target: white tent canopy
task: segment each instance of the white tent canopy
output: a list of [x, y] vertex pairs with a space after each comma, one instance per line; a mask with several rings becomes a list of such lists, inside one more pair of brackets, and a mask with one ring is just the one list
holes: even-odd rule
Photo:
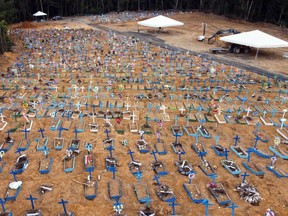
[[219, 40], [231, 43], [243, 45], [256, 48], [271, 48], [288, 47], [288, 42], [285, 41], [270, 35], [258, 30], [254, 30], [254, 31], [245, 32], [233, 35], [222, 37]]
[[34, 14], [32, 15], [37, 17], [40, 16], [46, 16], [47, 14], [43, 12], [39, 11]]
[[245, 32], [233, 35], [222, 37], [219, 39], [222, 41], [231, 43], [236, 44], [244, 45], [245, 46], [252, 47], [257, 49], [256, 57], [257, 59], [259, 49], [262, 48], [273, 48], [288, 47], [288, 42], [285, 41], [268, 34], [258, 30], [254, 30], [254, 31]]
[[156, 17], [155, 17], [142, 21], [138, 22], [138, 25], [149, 27], [156, 28], [172, 27], [177, 26], [181, 26], [185, 24], [183, 23], [170, 18], [160, 15]]

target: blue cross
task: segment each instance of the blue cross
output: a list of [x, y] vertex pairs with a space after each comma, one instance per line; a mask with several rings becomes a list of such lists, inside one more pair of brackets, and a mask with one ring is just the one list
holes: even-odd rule
[[86, 110], [88, 110], [88, 106], [89, 106], [88, 102], [85, 103]]
[[148, 197], [150, 196], [146, 196], [145, 199], [145, 201], [144, 201], [146, 205], [147, 208], [149, 204], [149, 202], [153, 201]]
[[101, 100], [99, 103], [100, 111], [102, 111], [103, 105]]
[[260, 139], [261, 138], [257, 135], [256, 134], [254, 145], [254, 149], [258, 148], [257, 147], [257, 144]]
[[230, 151], [226, 148], [225, 147], [224, 152], [226, 160], [228, 160], [228, 154]]
[[175, 142], [177, 145], [178, 141], [178, 137], [181, 135], [178, 135], [178, 132], [175, 132]]
[[227, 208], [231, 208], [232, 212], [232, 216], [236, 215], [235, 214], [235, 208], [238, 208], [240, 206], [235, 205], [233, 201], [230, 207], [229, 205]]
[[85, 147], [85, 148], [88, 152], [89, 155], [90, 153], [90, 152], [92, 149], [92, 144], [91, 143], [87, 143]]
[[237, 135], [233, 138], [235, 141], [234, 146], [237, 146], [238, 142], [240, 139], [241, 138]]
[[139, 184], [141, 182], [142, 174], [139, 169], [137, 173], [136, 172], [136, 177], [138, 181]]
[[205, 207], [205, 216], [209, 216], [209, 206], [212, 206], [213, 204], [208, 202], [210, 201], [207, 199], [205, 199], [202, 203]]
[[107, 138], [108, 140], [109, 138], [109, 131], [107, 127], [105, 131]]
[[152, 154], [154, 157], [155, 162], [158, 162], [156, 154], [158, 153], [153, 150], [155, 149], [153, 149], [150, 154]]
[[69, 202], [67, 201], [66, 201], [62, 199], [61, 200], [61, 201], [57, 203], [60, 204], [61, 204], [63, 208], [65, 215], [68, 215], [68, 213], [66, 209], [66, 206], [65, 205]]
[[167, 204], [172, 207], [172, 216], [175, 216], [176, 215], [175, 210], [175, 206], [179, 206], [180, 204], [175, 203], [175, 199], [176, 201], [175, 197], [174, 200], [173, 198], [170, 204]]
[[59, 129], [58, 127], [59, 133], [59, 139], [61, 136], [61, 134], [63, 130], [67, 130], [65, 131], [69, 130], [63, 127], [62, 128], [62, 124]]
[[229, 90], [228, 85], [225, 90], [224, 88], [224, 91], [226, 94], [230, 92], [230, 88]]
[[249, 162], [250, 162], [251, 154], [251, 152], [253, 152], [251, 148], [247, 148], [249, 149], [246, 151], [248, 155], [247, 160]]
[[67, 114], [68, 121], [71, 117], [73, 115], [71, 114], [73, 113], [69, 111]]
[[24, 130], [21, 131], [25, 133], [25, 138], [27, 141], [29, 131], [26, 129], [26, 128], [25, 126]]
[[242, 184], [244, 184], [247, 176], [249, 176], [249, 174], [247, 172], [243, 172], [245, 173], [240, 176], [244, 177], [242, 179]]
[[159, 180], [160, 176], [154, 175], [153, 181], [154, 179], [159, 187], [161, 184]]
[[242, 105], [249, 99], [245, 96], [244, 96], [241, 101], [242, 101]]
[[132, 161], [134, 161], [134, 157], [133, 156], [134, 153], [130, 148], [129, 151], [126, 153], [130, 155]]
[[201, 125], [205, 125], [204, 124], [206, 121], [204, 118], [199, 120], [201, 124]]
[[82, 132], [80, 131], [79, 130], [75, 128], [75, 130], [73, 131], [75, 134], [75, 139], [78, 139], [78, 133]]
[[46, 147], [48, 146], [44, 146], [42, 152], [46, 157], [47, 159], [48, 155], [48, 154], [50, 150], [50, 149]]
[[37, 131], [41, 133], [42, 138], [44, 138], [44, 131], [46, 131], [42, 128], [41, 128]]
[[109, 108], [111, 112], [113, 108], [114, 107], [112, 103], [109, 103]]
[[79, 115], [80, 119], [81, 124], [82, 123], [84, 114], [81, 112]]
[[219, 143], [219, 135], [215, 134], [217, 135], [214, 136], [216, 145], [220, 144]]
[[109, 152], [111, 158], [113, 155], [113, 153], [114, 147], [111, 145], [106, 148]]
[[32, 208], [32, 210], [36, 209], [34, 207], [34, 201], [39, 199], [35, 198], [30, 194], [31, 195], [27, 198], [26, 199], [26, 200], [30, 200]]
[[202, 161], [205, 160], [203, 158], [205, 155], [205, 153], [201, 151], [198, 153], [198, 157], [199, 155]]

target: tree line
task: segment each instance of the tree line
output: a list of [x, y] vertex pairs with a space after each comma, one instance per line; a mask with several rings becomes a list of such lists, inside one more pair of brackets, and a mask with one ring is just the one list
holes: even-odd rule
[[243, 19], [254, 22], [255, 21], [260, 21], [269, 22], [284, 26], [288, 26], [288, 0], [0, 0], [0, 20], [4, 18], [8, 23], [26, 20], [32, 20], [33, 18], [32, 14], [40, 10], [48, 14], [50, 18], [56, 15], [65, 16], [96, 14], [101, 14], [110, 12], [133, 11], [144, 11], [167, 10], [176, 10], [187, 11], [196, 10], [213, 13], [226, 16], [230, 18]]

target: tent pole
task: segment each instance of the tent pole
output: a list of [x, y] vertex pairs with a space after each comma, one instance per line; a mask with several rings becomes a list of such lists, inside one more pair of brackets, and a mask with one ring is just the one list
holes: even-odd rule
[[259, 48], [257, 48], [256, 55], [255, 56], [255, 60], [258, 58]]

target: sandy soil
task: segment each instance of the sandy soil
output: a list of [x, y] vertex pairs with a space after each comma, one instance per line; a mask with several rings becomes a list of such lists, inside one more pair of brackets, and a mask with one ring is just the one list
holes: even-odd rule
[[[41, 135], [38, 131], [40, 127], [45, 129], [45, 136], [50, 137], [48, 146], [51, 150], [49, 157], [53, 157], [53, 164], [51, 172], [47, 175], [41, 175], [38, 171], [40, 159], [45, 156], [35, 150], [35, 144], [30, 146], [26, 153], [29, 159], [29, 165], [26, 171], [17, 178], [24, 183], [16, 202], [8, 202], [5, 208], [13, 210], [14, 215], [23, 215], [26, 210], [31, 208], [30, 202], [24, 199], [31, 194], [35, 196], [40, 200], [34, 202], [36, 207], [41, 209], [44, 216], [55, 215], [61, 211], [62, 207], [56, 203], [62, 198], [70, 201], [66, 208], [70, 211], [74, 211], [77, 215], [111, 215], [113, 211], [113, 202], [109, 199], [107, 185], [112, 176], [111, 172], [104, 172], [105, 167], [104, 158], [108, 156], [108, 151], [104, 150], [102, 142], [106, 136], [104, 132], [103, 119], [95, 119], [100, 127], [100, 133], [89, 133], [86, 125], [86, 132], [77, 135], [82, 142], [80, 149], [83, 151], [76, 157], [76, 169], [71, 173], [67, 174], [63, 172], [63, 159], [69, 143], [74, 136], [72, 129], [62, 132], [65, 139], [65, 146], [63, 150], [57, 151], [53, 149], [53, 138], [58, 135], [58, 131], [54, 132], [48, 129], [51, 123], [51, 118], [35, 119], [33, 129], [28, 135], [31, 140]], [[286, 179], [279, 179], [265, 170], [265, 175], [263, 179], [251, 174], [247, 179], [252, 184], [256, 186], [263, 198], [259, 206], [253, 206], [240, 199], [238, 193], [234, 191], [235, 186], [241, 182], [241, 178], [234, 177], [221, 167], [220, 162], [223, 158], [218, 157], [210, 147], [215, 142], [213, 138], [209, 139], [200, 138], [207, 148], [208, 153], [207, 158], [215, 167], [218, 175], [217, 182], [222, 182], [233, 202], [239, 206], [235, 215], [263, 215], [267, 208], [271, 208], [279, 215], [286, 215], [288, 204], [288, 196], [285, 191]], [[135, 152], [134, 157], [143, 164], [143, 180], [148, 185], [152, 201], [151, 206], [157, 210], [157, 215], [164, 216], [171, 214], [171, 207], [159, 200], [154, 191], [156, 187], [152, 180], [154, 174], [150, 167], [154, 157], [149, 154], [140, 154], [135, 144], [140, 136], [129, 132], [128, 121], [122, 120], [125, 127], [125, 135], [118, 135], [113, 127], [111, 135], [115, 140], [115, 150], [114, 155], [118, 157], [119, 165], [116, 176], [123, 181], [123, 196], [120, 201], [124, 204], [124, 210], [128, 216], [136, 215], [141, 205], [137, 201], [132, 185], [138, 180], [129, 172], [128, 165], [130, 158], [127, 152], [129, 148]], [[201, 52], [207, 52], [209, 45], [196, 41], [196, 37], [201, 34], [201, 23], [206, 21], [210, 27], [206, 35], [212, 34], [215, 30], [233, 27], [243, 31], [258, 28], [279, 37], [288, 40], [287, 34], [277, 27], [266, 24], [254, 24], [229, 20], [224, 18], [207, 14], [193, 13], [184, 15], [178, 15], [174, 17], [185, 23], [184, 28], [172, 28], [166, 33], [159, 33], [158, 37], [174, 45]], [[204, 215], [204, 205], [193, 204], [189, 199], [183, 188], [183, 183], [188, 182], [188, 178], [179, 174], [174, 163], [178, 158], [171, 148], [171, 144], [175, 139], [171, 133], [170, 127], [173, 121], [164, 123], [161, 139], [165, 141], [168, 154], [164, 156], [158, 156], [158, 159], [166, 165], [169, 175], [160, 178], [161, 182], [170, 186], [173, 190], [180, 206], [176, 208], [177, 214], [185, 216], [192, 215]], [[206, 188], [207, 183], [212, 181], [196, 166], [201, 160], [191, 148], [191, 144], [196, 140], [186, 135], [178, 139], [182, 142], [187, 152], [182, 157], [190, 162], [197, 173], [196, 177], [193, 181], [201, 191], [204, 197], [208, 198], [214, 205], [210, 208], [210, 214], [217, 215], [231, 215], [231, 210], [219, 206]], [[227, 148], [234, 143], [233, 137], [237, 134], [241, 137], [240, 145], [246, 149], [254, 144], [254, 126], [231, 124], [218, 125], [213, 123], [207, 123], [206, 126], [213, 136], [217, 134], [220, 136], [220, 144]], [[93, 201], [87, 201], [84, 197], [84, 187], [74, 181], [85, 182], [89, 173], [84, 173], [84, 141], [93, 142], [94, 147], [92, 151], [96, 159], [96, 169], [92, 176], [95, 180], [101, 173], [101, 177], [98, 183], [98, 191], [97, 198]], [[230, 53], [228, 57], [275, 71], [287, 72], [288, 61], [280, 57], [284, 50], [263, 50], [255, 63], [252, 55], [248, 56], [241, 55], [237, 58]], [[24, 136], [23, 132], [18, 131], [11, 135], [15, 140], [15, 144], [3, 158], [6, 164], [0, 176], [0, 193], [3, 198], [7, 185], [13, 180], [12, 175], [8, 174], [13, 167], [17, 157], [15, 153], [18, 143]], [[40, 30], [48, 28], [93, 28], [86, 24], [90, 23], [89, 18], [79, 18], [54, 22], [38, 23], [32, 23], [32, 27]], [[267, 143], [259, 142], [258, 148], [268, 153], [268, 146], [273, 144], [273, 138], [277, 135], [275, 127], [260, 126], [271, 140]], [[7, 53], [1, 56], [2, 63], [0, 70], [6, 71], [6, 67], [12, 63], [19, 54]], [[135, 21], [124, 24], [112, 24], [108, 26], [122, 31], [132, 30], [136, 31]], [[53, 187], [52, 192], [48, 192], [44, 195], [39, 193], [38, 189], [42, 183]], [[264, 168], [271, 161], [252, 155], [252, 159]], [[154, 135], [143, 135], [152, 150], [157, 139]], [[230, 152], [229, 157], [235, 161], [241, 168], [242, 172], [246, 169], [240, 164], [243, 160], [237, 157], [234, 153]], [[140, 128], [144, 123], [147, 109], [139, 109], [141, 119], [137, 122]], [[278, 158], [276, 165], [287, 171], [287, 162]], [[166, 110], [171, 118], [180, 114], [179, 110]], [[60, 77], [59, 84], [67, 87], [67, 77]], [[179, 117], [179, 125], [186, 125], [186, 117]], [[263, 96], [273, 99], [277, 93], [265, 93]], [[128, 148], [119, 144], [125, 139], [129, 139]], [[152, 122], [153, 133], [158, 127], [157, 123]], [[91, 122], [91, 118], [83, 118], [87, 125]], [[10, 116], [12, 111], [4, 111], [4, 116]], [[126, 93], [132, 95], [135, 91], [126, 89]], [[251, 92], [255, 89], [259, 90], [259, 86], [251, 87]], [[15, 124], [13, 119], [9, 117], [8, 122]], [[144, 100], [143, 104], [147, 107], [149, 101]], [[199, 123], [190, 123], [195, 127], [199, 126]], [[176, 80], [176, 85], [180, 86], [180, 81]], [[116, 126], [116, 121], [112, 119], [112, 124]], [[221, 70], [221, 64], [215, 68]], [[231, 97], [235, 97], [237, 93], [232, 93]], [[6, 136], [2, 130], [2, 138]], [[135, 71], [140, 72], [140, 66]], [[3, 103], [8, 104], [8, 98]], [[13, 27], [21, 27], [21, 24]], [[76, 71], [72, 75], [76, 77]], [[199, 63], [200, 59], [194, 60]], [[23, 118], [18, 120], [24, 122]], [[75, 126], [76, 120], [71, 128]], [[152, 113], [156, 113], [153, 108]]]
[[[224, 45], [220, 42], [213, 44], [208, 44], [207, 41], [203, 42], [199, 42], [196, 38], [202, 34], [202, 23], [207, 23], [206, 38], [210, 37], [219, 30], [233, 28], [242, 32], [258, 29], [281, 39], [288, 41], [288, 30], [271, 24], [261, 23], [251, 23], [237, 20], [233, 20], [223, 17], [206, 13], [193, 12], [193, 13], [175, 15], [171, 17], [184, 23], [184, 26], [173, 28], [168, 28], [163, 31], [157, 32], [157, 37], [164, 40], [168, 44], [187, 49], [201, 53], [210, 53], [208, 48], [221, 46]], [[278, 49], [263, 49], [259, 51], [259, 55], [256, 61], [254, 57], [257, 50], [252, 49], [250, 54], [239, 54], [239, 55], [227, 53], [223, 54], [218, 54], [217, 57], [223, 58], [227, 58], [260, 68], [266, 69], [270, 71], [283, 74], [287, 74], [288, 60], [283, 57], [283, 53], [288, 51], [287, 48], [280, 48]], [[130, 22], [126, 23], [110, 24], [109, 27], [119, 31], [137, 31], [138, 27], [137, 22]], [[154, 36], [154, 30], [141, 26], [139, 26], [141, 32], [149, 33]]]

